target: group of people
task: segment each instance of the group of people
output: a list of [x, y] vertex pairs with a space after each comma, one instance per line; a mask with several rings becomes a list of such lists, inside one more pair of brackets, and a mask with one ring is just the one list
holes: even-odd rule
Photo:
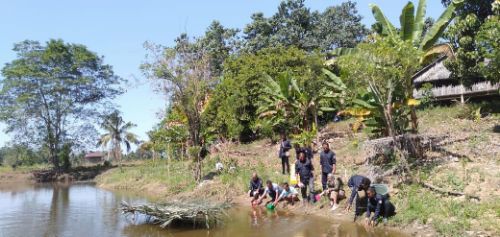
[[[339, 176], [335, 177], [336, 169], [336, 157], [334, 152], [330, 150], [329, 143], [322, 143], [322, 150], [319, 155], [320, 159], [321, 173], [322, 192], [316, 194], [314, 187], [314, 167], [312, 163], [313, 156], [313, 152], [310, 147], [302, 148], [295, 146], [297, 157], [295, 164], [295, 175], [298, 181], [296, 185], [285, 182], [278, 184], [268, 180], [264, 183], [257, 173], [254, 173], [251, 178], [248, 193], [251, 198], [251, 202], [252, 206], [257, 206], [263, 203], [264, 199], [269, 198], [264, 204], [276, 206], [282, 201], [288, 204], [294, 204], [300, 200], [301, 195], [303, 203], [313, 203], [317, 201], [322, 197], [327, 197], [330, 202], [331, 210], [336, 210], [339, 206], [339, 201], [347, 197], [344, 188], [344, 183]], [[345, 211], [350, 212], [353, 202], [355, 202], [355, 219], [362, 214], [363, 210], [366, 210], [366, 224], [374, 226], [380, 216], [385, 223], [387, 218], [395, 214], [395, 208], [389, 200], [389, 195], [386, 193], [377, 193], [377, 189], [372, 185], [369, 178], [359, 175], [353, 175], [348, 180], [347, 185], [350, 189], [351, 193], [348, 199]], [[289, 162], [292, 145], [290, 141], [283, 135], [280, 145], [279, 154], [282, 165], [282, 174], [290, 174], [290, 166]]]

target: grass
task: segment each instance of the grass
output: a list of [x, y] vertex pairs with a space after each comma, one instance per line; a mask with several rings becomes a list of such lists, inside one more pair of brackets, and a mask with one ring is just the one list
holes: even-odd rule
[[474, 225], [486, 231], [490, 231], [496, 233], [500, 233], [500, 226], [498, 222], [500, 215], [500, 201], [496, 200], [487, 202], [476, 203], [471, 201], [442, 197], [431, 192], [416, 185], [404, 186], [399, 193], [392, 198], [392, 200], [398, 208], [397, 215], [392, 219], [396, 223], [405, 225], [417, 222], [423, 224], [429, 224], [433, 226], [437, 232], [444, 236], [464, 236], [467, 230], [471, 230]]
[[165, 161], [157, 161], [155, 162], [149, 161], [147, 162], [139, 163], [133, 166], [127, 166], [123, 167], [123, 172], [118, 169], [113, 169], [98, 177], [97, 180], [98, 184], [105, 188], [120, 189], [128, 189], [138, 191], [145, 191], [156, 197], [190, 191], [195, 187], [195, 183], [193, 179], [193, 173], [190, 171], [188, 162], [172, 162], [168, 166]]
[[0, 166], [0, 174], [16, 172], [23, 173], [31, 172], [31, 171], [43, 169], [47, 169], [51, 167], [47, 164], [35, 164], [37, 165], [25, 166], [19, 166], [14, 169], [10, 166]]

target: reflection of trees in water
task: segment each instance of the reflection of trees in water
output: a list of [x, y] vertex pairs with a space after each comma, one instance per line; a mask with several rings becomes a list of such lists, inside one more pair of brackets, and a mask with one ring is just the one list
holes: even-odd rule
[[58, 228], [64, 229], [64, 227], [66, 224], [67, 216], [67, 212], [69, 205], [69, 189], [70, 189], [69, 185], [61, 185], [55, 184], [57, 185], [53, 185], [53, 189], [51, 202], [50, 206], [49, 217], [46, 230], [44, 236], [57, 236], [58, 232]]

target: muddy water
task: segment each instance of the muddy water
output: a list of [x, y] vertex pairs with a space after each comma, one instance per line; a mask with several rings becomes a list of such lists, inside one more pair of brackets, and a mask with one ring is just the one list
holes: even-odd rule
[[235, 208], [230, 211], [224, 226], [211, 230], [174, 229], [166, 230], [143, 223], [146, 218], [139, 216], [132, 218], [123, 217], [118, 210], [121, 201], [137, 204], [146, 203], [147, 200], [127, 193], [111, 192], [99, 189], [90, 184], [74, 184], [70, 186], [59, 186], [47, 185], [5, 189], [0, 190], [0, 237], [24, 236], [164, 236], [186, 237], [211, 236], [243, 237], [284, 236], [290, 237], [323, 236], [348, 236], [352, 237], [385, 236], [401, 237], [401, 234], [379, 230], [368, 232], [362, 227], [349, 223], [336, 223], [332, 220], [316, 217], [296, 215], [284, 212], [268, 212], [264, 210], [253, 211], [246, 208]]

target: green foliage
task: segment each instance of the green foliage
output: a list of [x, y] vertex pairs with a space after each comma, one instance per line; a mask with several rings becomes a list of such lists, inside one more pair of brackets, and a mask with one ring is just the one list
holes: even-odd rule
[[482, 75], [484, 77], [494, 83], [500, 82], [500, 17], [498, 14], [487, 19], [484, 24], [480, 27], [479, 31], [476, 36], [476, 44], [478, 48], [479, 52], [485, 59], [483, 62], [479, 62], [478, 67], [479, 67], [479, 71]]
[[29, 147], [25, 145], [19, 144], [15, 144], [10, 146], [7, 146], [0, 148], [0, 164], [2, 165], [14, 167], [25, 166], [30, 166], [47, 162], [46, 156], [47, 152], [43, 150], [36, 150]]
[[[468, 0], [457, 11], [458, 16], [453, 25], [449, 27], [445, 37], [451, 42], [455, 50], [455, 59], [447, 62], [446, 66], [451, 72], [451, 77], [457, 79], [466, 86], [470, 86], [481, 81], [485, 78], [494, 82], [498, 82], [499, 75], [497, 71], [500, 71], [498, 66], [499, 56], [498, 50], [499, 40], [499, 24], [498, 13], [493, 12], [494, 0]], [[448, 4], [448, 0], [443, 2]]]
[[[443, 198], [425, 189], [420, 188], [416, 185], [403, 187], [397, 195], [392, 198], [396, 206], [405, 208], [397, 210], [397, 214], [394, 218], [395, 223], [409, 224], [415, 222], [426, 224], [431, 224], [442, 236], [462, 236], [466, 235], [466, 231], [469, 231], [474, 222], [478, 223], [478, 218], [486, 215], [490, 215], [494, 218], [494, 211], [500, 208], [499, 203], [495, 201], [476, 203], [472, 203], [468, 201], [463, 201]], [[495, 223], [488, 220], [480, 220], [482, 227], [492, 229], [498, 231], [498, 227]], [[487, 218], [479, 218], [482, 219], [489, 219]]]
[[104, 147], [108, 147], [114, 158], [120, 162], [121, 167], [121, 161], [122, 153], [121, 144], [125, 145], [127, 153], [131, 148], [131, 144], [138, 144], [139, 142], [137, 136], [129, 130], [135, 127], [136, 125], [130, 122], [125, 122], [119, 112], [116, 110], [110, 114], [103, 116], [102, 119], [101, 127], [106, 133], [102, 135], [97, 145]]
[[0, 83], [0, 121], [6, 123], [8, 132], [16, 133], [16, 139], [28, 142], [38, 146], [45, 145], [48, 149], [50, 161], [56, 169], [60, 168], [58, 154], [64, 143], [68, 142], [79, 144], [83, 139], [84, 134], [80, 133], [79, 129], [88, 125], [89, 119], [96, 118], [109, 101], [123, 91], [118, 87], [122, 80], [114, 74], [111, 66], [103, 63], [103, 58], [90, 51], [83, 45], [66, 43], [61, 40], [50, 40], [44, 46], [36, 41], [26, 41], [15, 44], [14, 49], [17, 54], [17, 58], [3, 67], [2, 74], [4, 78]]
[[339, 78], [329, 71], [324, 71], [327, 77], [321, 78], [317, 82], [312, 80], [298, 81], [289, 73], [281, 73], [275, 80], [268, 75], [264, 75], [264, 80], [262, 84], [258, 112], [260, 118], [269, 119], [277, 131], [288, 132], [295, 132], [303, 130], [310, 131], [317, 122], [318, 116], [325, 112], [330, 112], [336, 110], [329, 106], [337, 101], [342, 97], [341, 93], [346, 87]]
[[351, 1], [344, 2], [337, 6], [333, 6], [326, 9], [322, 12], [312, 11], [304, 5], [304, 0], [287, 0], [281, 2], [278, 7], [278, 11], [270, 17], [266, 17], [261, 13], [255, 13], [251, 16], [252, 22], [247, 25], [243, 31], [245, 40], [243, 49], [247, 52], [256, 52], [264, 48], [280, 46], [288, 47], [293, 46], [307, 51], [322, 50], [330, 50], [339, 47], [353, 47], [363, 39], [367, 31], [361, 22], [362, 17], [358, 14], [355, 2]]
[[397, 45], [389, 38], [382, 38], [372, 43], [363, 43], [358, 46], [359, 52], [357, 53], [343, 56], [338, 59], [338, 65], [340, 69], [340, 74], [344, 81], [356, 81], [362, 84], [355, 88], [369, 88], [367, 95], [363, 90], [359, 91], [359, 99], [355, 101], [365, 101], [366, 103], [356, 103], [357, 105], [371, 110], [372, 114], [366, 125], [377, 127], [372, 131], [379, 136], [395, 135], [403, 133], [407, 130], [409, 120], [408, 117], [410, 108], [406, 104], [407, 98], [411, 98], [411, 94], [413, 90], [411, 76], [419, 67], [419, 51], [409, 42], [401, 42]]
[[269, 127], [267, 122], [259, 121], [257, 110], [261, 89], [265, 73], [273, 78], [285, 72], [293, 73], [294, 77], [299, 82], [304, 82], [309, 80], [312, 83], [319, 83], [321, 78], [325, 77], [322, 71], [323, 65], [323, 58], [321, 54], [314, 53], [310, 54], [302, 50], [293, 47], [289, 48], [279, 47], [274, 48], [266, 48], [254, 54], [250, 53], [244, 53], [230, 57], [224, 64], [224, 77], [211, 96], [208, 106], [203, 115], [205, 124], [210, 127], [212, 132], [217, 134], [224, 138], [234, 139], [238, 139], [242, 141], [248, 141], [255, 138], [257, 134], [253, 133]]

